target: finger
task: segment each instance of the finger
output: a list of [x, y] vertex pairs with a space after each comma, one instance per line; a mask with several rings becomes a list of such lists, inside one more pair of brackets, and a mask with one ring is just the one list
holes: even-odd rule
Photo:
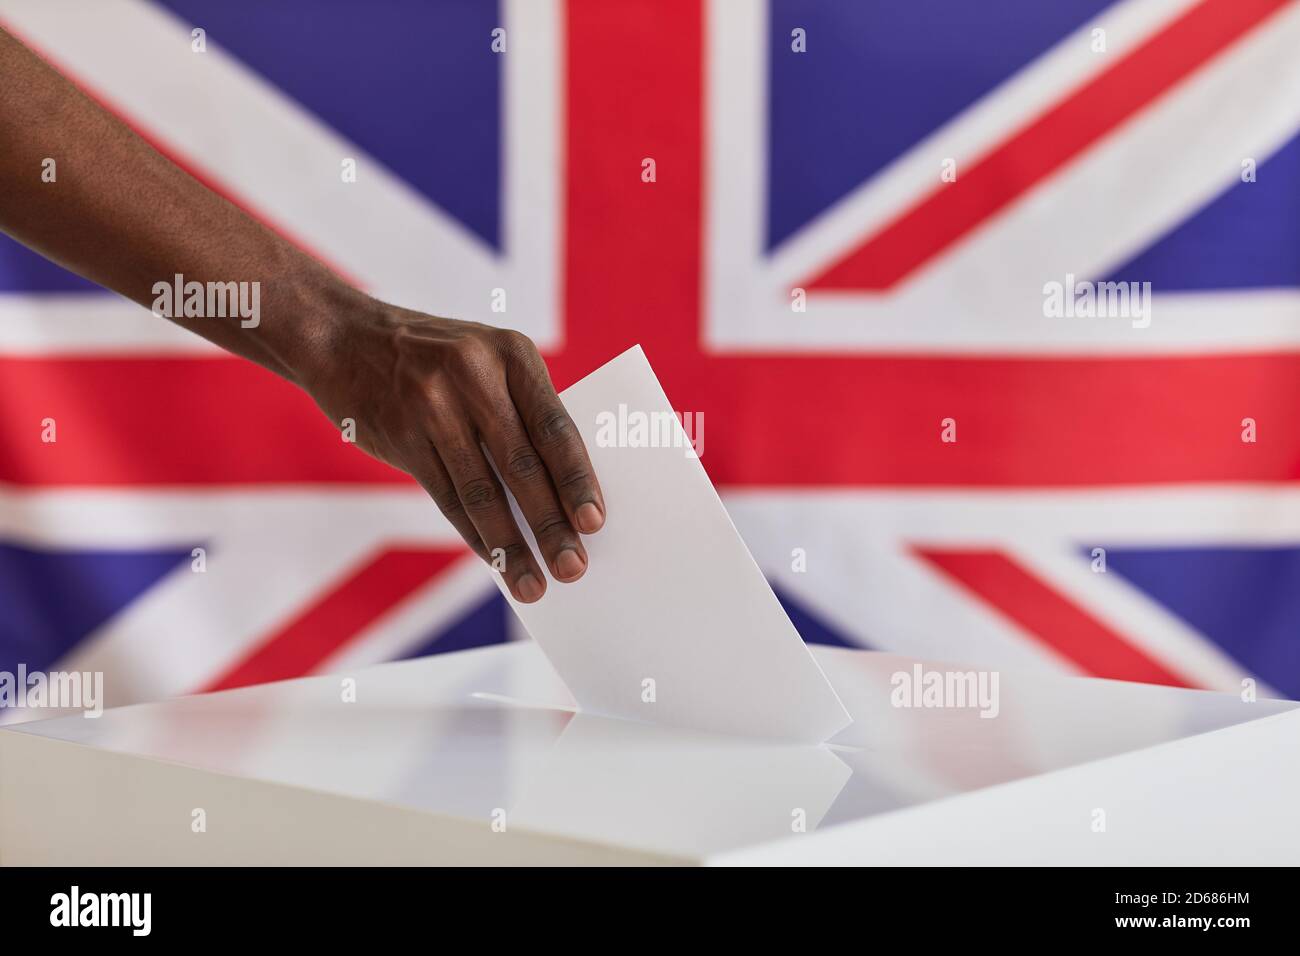
[[409, 452], [404, 457], [407, 470], [426, 491], [439, 509], [472, 550], [481, 558], [490, 563], [490, 554], [473, 522], [465, 511], [459, 495], [434, 447], [426, 441], [420, 449]]
[[565, 582], [576, 581], [586, 572], [588, 558], [585, 549], [554, 489], [544, 461], [531, 443], [513, 405], [506, 402], [482, 428], [485, 441], [502, 477], [513, 494], [532, 530], [542, 556], [556, 579]]
[[581, 436], [555, 391], [544, 362], [528, 338], [520, 335], [508, 353], [508, 381], [511, 394], [532, 444], [544, 461], [552, 483], [573, 527], [586, 534], [594, 533], [603, 526], [606, 514], [604, 499]]
[[545, 591], [545, 578], [510, 511], [506, 497], [477, 440], [465, 426], [434, 435], [434, 442], [464, 510], [478, 532], [496, 569], [499, 562], [504, 562], [499, 569], [513, 596], [522, 603], [531, 603], [539, 599]]

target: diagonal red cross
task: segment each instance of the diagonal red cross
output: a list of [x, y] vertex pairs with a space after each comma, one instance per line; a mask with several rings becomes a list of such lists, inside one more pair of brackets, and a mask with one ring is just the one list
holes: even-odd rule
[[[1220, 481], [1268, 482], [1295, 478], [1300, 464], [1300, 356], [1291, 352], [1160, 358], [952, 358], [827, 354], [720, 354], [702, 348], [705, 112], [702, 0], [569, 0], [565, 23], [567, 100], [562, 350], [546, 356], [560, 388], [640, 341], [677, 407], [705, 413], [709, 422], [707, 470], [721, 486], [1047, 486]], [[407, 478], [343, 446], [306, 395], [248, 363], [225, 357], [0, 357], [0, 481], [21, 485], [255, 485], [292, 483], [393, 484]], [[809, 283], [815, 286], [888, 288], [920, 268], [1287, 5], [1287, 0], [1204, 0], [1052, 109], [1011, 134], [964, 177], [963, 189], [929, 196]], [[274, 677], [302, 671], [327, 652], [293, 654], [273, 641]], [[33, 448], [32, 425], [48, 415], [77, 440]], [[963, 426], [960, 445], [939, 442], [939, 422], [953, 416]], [[1118, 677], [1133, 672], [1120, 655], [1086, 665]], [[1259, 421], [1261, 441], [1245, 445], [1237, 438], [1244, 415]], [[639, 163], [647, 155], [656, 159], [658, 182], [642, 183]], [[176, 157], [217, 189], [220, 178]]]

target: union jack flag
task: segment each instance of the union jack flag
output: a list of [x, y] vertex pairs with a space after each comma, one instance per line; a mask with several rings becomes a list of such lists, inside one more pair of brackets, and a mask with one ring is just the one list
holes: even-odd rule
[[[346, 3], [341, 0], [0, 0], [0, 22], [191, 173], [380, 298], [430, 312], [512, 326], [534, 337], [561, 388], [639, 341], [675, 404], [708, 420], [703, 462], [804, 638], [938, 659], [1232, 690], [1252, 676], [1264, 692], [1300, 697], [1300, 3], [1277, 0], [871, 0], [477, 0]], [[413, 481], [348, 447], [302, 392], [0, 239], [0, 666], [104, 671], [109, 705], [325, 671], [518, 637], [489, 577]], [[1045, 284], [1079, 280], [1151, 283], [1150, 321], [1046, 314]]]

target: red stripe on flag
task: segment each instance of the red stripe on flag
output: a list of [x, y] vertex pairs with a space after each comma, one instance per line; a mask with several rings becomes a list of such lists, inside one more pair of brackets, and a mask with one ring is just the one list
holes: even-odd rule
[[[705, 413], [704, 464], [718, 485], [838, 487], [896, 485], [1019, 487], [1178, 482], [1277, 482], [1300, 476], [1300, 354], [1116, 360], [895, 359], [808, 357], [715, 357], [697, 363], [659, 347], [646, 349], [677, 408]], [[284, 484], [288, 483], [405, 484], [411, 479], [348, 445], [303, 392], [249, 362], [222, 358], [124, 359], [106, 358], [0, 359], [0, 482], [24, 486]], [[955, 418], [958, 442], [941, 443], [941, 420]], [[1240, 441], [1245, 416], [1258, 422], [1258, 442]], [[42, 420], [55, 418], [57, 443], [42, 443]]]
[[[348, 444], [304, 392], [249, 362], [232, 358], [104, 358], [0, 358], [0, 481], [22, 485], [205, 485], [306, 482], [397, 483], [411, 480]], [[42, 421], [54, 419], [56, 442], [42, 443]]]
[[1098, 677], [1184, 687], [1198, 686], [1125, 641], [1120, 635], [1051, 588], [1000, 551], [987, 550], [952, 550], [916, 547], [914, 552], [1048, 647], [1080, 667], [1087, 674]]
[[809, 288], [883, 290], [893, 287], [1144, 108], [1271, 15], [1284, 8], [1292, 0], [1204, 0], [963, 171], [953, 183], [943, 185], [805, 285]]
[[[1300, 466], [1300, 355], [1283, 354], [1147, 359], [969, 359], [784, 357], [713, 358], [707, 387], [678, 390], [664, 383], [677, 408], [705, 412], [704, 464], [716, 482], [731, 485], [938, 485], [996, 487], [1078, 487], [1175, 482], [1270, 482], [1296, 479]], [[1258, 423], [1257, 442], [1242, 442], [1243, 417]], [[941, 441], [944, 418], [955, 420], [957, 442]]]
[[242, 660], [200, 690], [207, 692], [296, 677], [312, 671], [362, 630], [469, 552], [465, 550], [394, 549], [383, 551], [348, 574], [269, 637]]
[[[699, 0], [571, 0], [567, 6], [565, 59], [567, 90], [564, 297], [565, 347], [553, 369], [563, 381], [576, 380], [634, 344], [642, 343], [656, 368], [669, 361], [695, 360], [698, 368], [702, 201], [704, 14]], [[656, 181], [642, 182], [643, 160], [655, 160]]]

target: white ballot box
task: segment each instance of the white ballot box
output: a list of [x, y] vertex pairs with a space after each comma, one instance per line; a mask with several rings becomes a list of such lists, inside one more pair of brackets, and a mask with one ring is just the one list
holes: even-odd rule
[[855, 721], [825, 745], [806, 745], [710, 734], [573, 712], [568, 694], [535, 644], [526, 642], [230, 691], [22, 724], [0, 731], [0, 862], [8, 864], [1294, 864], [1300, 861], [1300, 713], [1294, 703], [1109, 681], [937, 665], [871, 652], [815, 647], [815, 656]]

